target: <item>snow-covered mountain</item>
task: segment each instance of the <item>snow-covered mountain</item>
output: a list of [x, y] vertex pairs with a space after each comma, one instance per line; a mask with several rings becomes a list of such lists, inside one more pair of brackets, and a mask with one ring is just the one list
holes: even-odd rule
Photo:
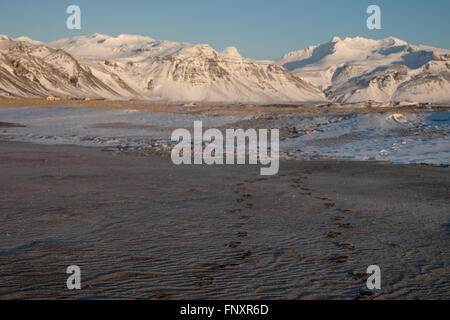
[[439, 102], [450, 102], [450, 50], [446, 50], [423, 46], [410, 45], [403, 41], [392, 37], [382, 40], [375, 40], [360, 38], [346, 38], [345, 40], [335, 37], [330, 42], [289, 53], [275, 63], [285, 66], [288, 70], [321, 88], [330, 100], [341, 102], [358, 102], [371, 100], [382, 101]]
[[73, 57], [63, 50], [58, 49], [54, 49], [27, 38], [20, 38], [16, 40], [12, 40], [6, 36], [0, 36], [0, 96], [7, 96], [34, 97], [56, 96], [87, 97], [120, 97], [119, 93], [94, 76], [89, 68], [81, 64]]
[[330, 42], [286, 54], [282, 59], [275, 61], [255, 61], [243, 58], [235, 47], [229, 47], [220, 52], [207, 45], [155, 40], [151, 38], [135, 35], [120, 35], [115, 37], [99, 34], [63, 39], [44, 44], [25, 37], [11, 39], [6, 36], [0, 36], [0, 95], [30, 97], [60, 96], [121, 99], [142, 99], [156, 101], [221, 103], [282, 103], [315, 101], [360, 102], [371, 100], [387, 102], [400, 101], [445, 103], [450, 102], [450, 50], [411, 45], [393, 37], [382, 40], [373, 40], [356, 37], [343, 40], [335, 37]]
[[47, 44], [52, 47], [63, 49], [77, 58], [91, 69], [94, 75], [113, 88], [118, 78], [125, 85], [149, 100], [191, 101], [208, 102], [257, 102], [261, 103], [274, 102], [322, 101], [326, 100], [324, 94], [314, 86], [293, 75], [283, 67], [274, 64], [257, 62], [241, 57], [236, 48], [230, 47], [221, 52], [216, 51], [208, 45], [195, 45], [187, 43], [160, 41], [141, 36], [123, 35], [115, 37], [95, 34], [91, 36], [60, 40]]

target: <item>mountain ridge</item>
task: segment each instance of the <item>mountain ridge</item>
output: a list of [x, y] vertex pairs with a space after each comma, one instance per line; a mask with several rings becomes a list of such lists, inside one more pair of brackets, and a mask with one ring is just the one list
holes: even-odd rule
[[440, 103], [450, 101], [450, 50], [442, 49], [419, 45], [411, 45], [404, 41], [393, 37], [380, 40], [367, 39], [359, 37], [342, 39], [334, 37], [331, 41], [304, 49], [288, 53], [280, 59], [275, 61], [276, 64], [282, 65], [293, 73], [314, 84], [323, 90], [329, 100], [345, 103], [352, 103], [370, 100], [387, 101], [429, 102]]
[[[301, 101], [326, 101], [324, 94], [314, 86], [290, 73], [284, 67], [268, 63], [262, 63], [242, 58], [235, 48], [229, 48], [223, 52], [218, 52], [208, 45], [155, 40], [147, 37], [131, 35], [120, 35], [115, 37], [99, 34], [58, 40], [47, 44], [39, 44], [22, 37], [17, 40], [4, 37], [0, 42], [0, 53], [6, 58], [1, 61], [2, 78], [0, 82], [1, 94], [11, 96], [42, 96], [49, 95], [117, 99], [139, 99], [156, 101], [229, 103], [233, 102], [270, 103]], [[55, 59], [54, 54], [59, 52], [59, 57]]]
[[14, 39], [0, 35], [0, 95], [25, 97], [50, 95], [83, 98], [135, 99], [176, 102], [253, 103], [289, 103], [333, 101], [343, 103], [353, 103], [371, 100], [386, 102], [402, 101], [439, 103], [450, 101], [450, 50], [411, 45], [404, 41], [393, 37], [380, 40], [365, 39], [360, 37], [343, 39], [336, 37], [326, 43], [287, 53], [282, 58], [272, 61], [257, 61], [242, 57], [236, 47], [230, 46], [220, 52], [205, 44], [195, 44], [154, 39], [146, 36], [122, 34], [115, 37], [97, 33], [86, 36], [81, 36], [42, 43], [24, 36]]

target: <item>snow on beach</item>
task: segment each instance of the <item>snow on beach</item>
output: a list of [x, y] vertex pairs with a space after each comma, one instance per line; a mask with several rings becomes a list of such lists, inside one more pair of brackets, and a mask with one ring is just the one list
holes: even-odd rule
[[192, 127], [195, 120], [201, 120], [205, 126], [220, 126], [235, 121], [233, 117], [212, 117], [193, 115], [174, 115], [162, 113], [129, 109], [87, 108], [80, 108], [65, 106], [48, 106], [36, 108], [26, 107], [0, 108], [0, 121], [19, 124], [25, 126], [12, 129], [0, 129], [0, 136], [6, 136], [12, 140], [49, 144], [73, 144], [85, 146], [110, 146], [135, 147], [145, 145], [156, 140], [169, 140], [171, 133], [175, 128], [184, 127], [188, 128]]
[[389, 161], [399, 163], [424, 163], [436, 165], [448, 165], [450, 161], [450, 138], [448, 134], [450, 129], [450, 111], [440, 112], [410, 113], [396, 113], [390, 112], [374, 114], [355, 114], [333, 117], [318, 117], [293, 120], [293, 123], [300, 133], [295, 137], [284, 140], [281, 145], [281, 149], [291, 158], [304, 153], [337, 158], [360, 160], [368, 160]]
[[[282, 138], [280, 143], [281, 157], [289, 159], [302, 159], [316, 157], [338, 158], [343, 159], [388, 161], [398, 163], [422, 163], [445, 166], [450, 164], [450, 111], [427, 111], [425, 112], [404, 112], [360, 113], [339, 115], [321, 114], [306, 114], [300, 113], [278, 116], [282, 124], [296, 128], [296, 134], [290, 137]], [[240, 120], [246, 119], [252, 121], [250, 115], [218, 116], [203, 116], [188, 114], [173, 114], [123, 109], [79, 108], [64, 106], [48, 106], [37, 108], [0, 108], [0, 121], [19, 124], [25, 127], [7, 128], [0, 128], [0, 135], [12, 140], [50, 144], [74, 144], [86, 146], [109, 146], [121, 149], [135, 148], [152, 146], [156, 143], [170, 149], [170, 135], [175, 128], [192, 128], [194, 121], [202, 120], [204, 127], [228, 127]]]

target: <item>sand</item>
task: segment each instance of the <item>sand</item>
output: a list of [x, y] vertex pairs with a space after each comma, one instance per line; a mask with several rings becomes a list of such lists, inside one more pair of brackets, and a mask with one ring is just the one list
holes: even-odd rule
[[[40, 145], [1, 141], [0, 149], [0, 299], [68, 298], [77, 299], [125, 298], [132, 299], [450, 299], [450, 169], [429, 166], [329, 160], [303, 161], [281, 161], [279, 176], [261, 178], [258, 166], [175, 166], [165, 155], [105, 152], [101, 149], [67, 145]], [[80, 266], [82, 274], [82, 289], [77, 291], [66, 290], [66, 267], [74, 264]], [[367, 291], [365, 271], [369, 265], [380, 265], [382, 276], [382, 290]]]

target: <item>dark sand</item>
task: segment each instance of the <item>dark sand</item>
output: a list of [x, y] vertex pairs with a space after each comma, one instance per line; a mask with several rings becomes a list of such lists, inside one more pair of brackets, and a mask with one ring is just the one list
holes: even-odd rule
[[[399, 165], [368, 162], [320, 161], [280, 162], [280, 176], [261, 178], [258, 166], [174, 166], [169, 158], [155, 155], [143, 156], [105, 152], [100, 149], [74, 146], [50, 146], [0, 141], [0, 299], [62, 298], [223, 299], [338, 299], [372, 298], [377, 299], [450, 299], [450, 169], [416, 165]], [[364, 279], [366, 268], [373, 264], [381, 266], [382, 290], [368, 293]], [[81, 266], [83, 289], [75, 292], [66, 289], [66, 267], [73, 264]]]

